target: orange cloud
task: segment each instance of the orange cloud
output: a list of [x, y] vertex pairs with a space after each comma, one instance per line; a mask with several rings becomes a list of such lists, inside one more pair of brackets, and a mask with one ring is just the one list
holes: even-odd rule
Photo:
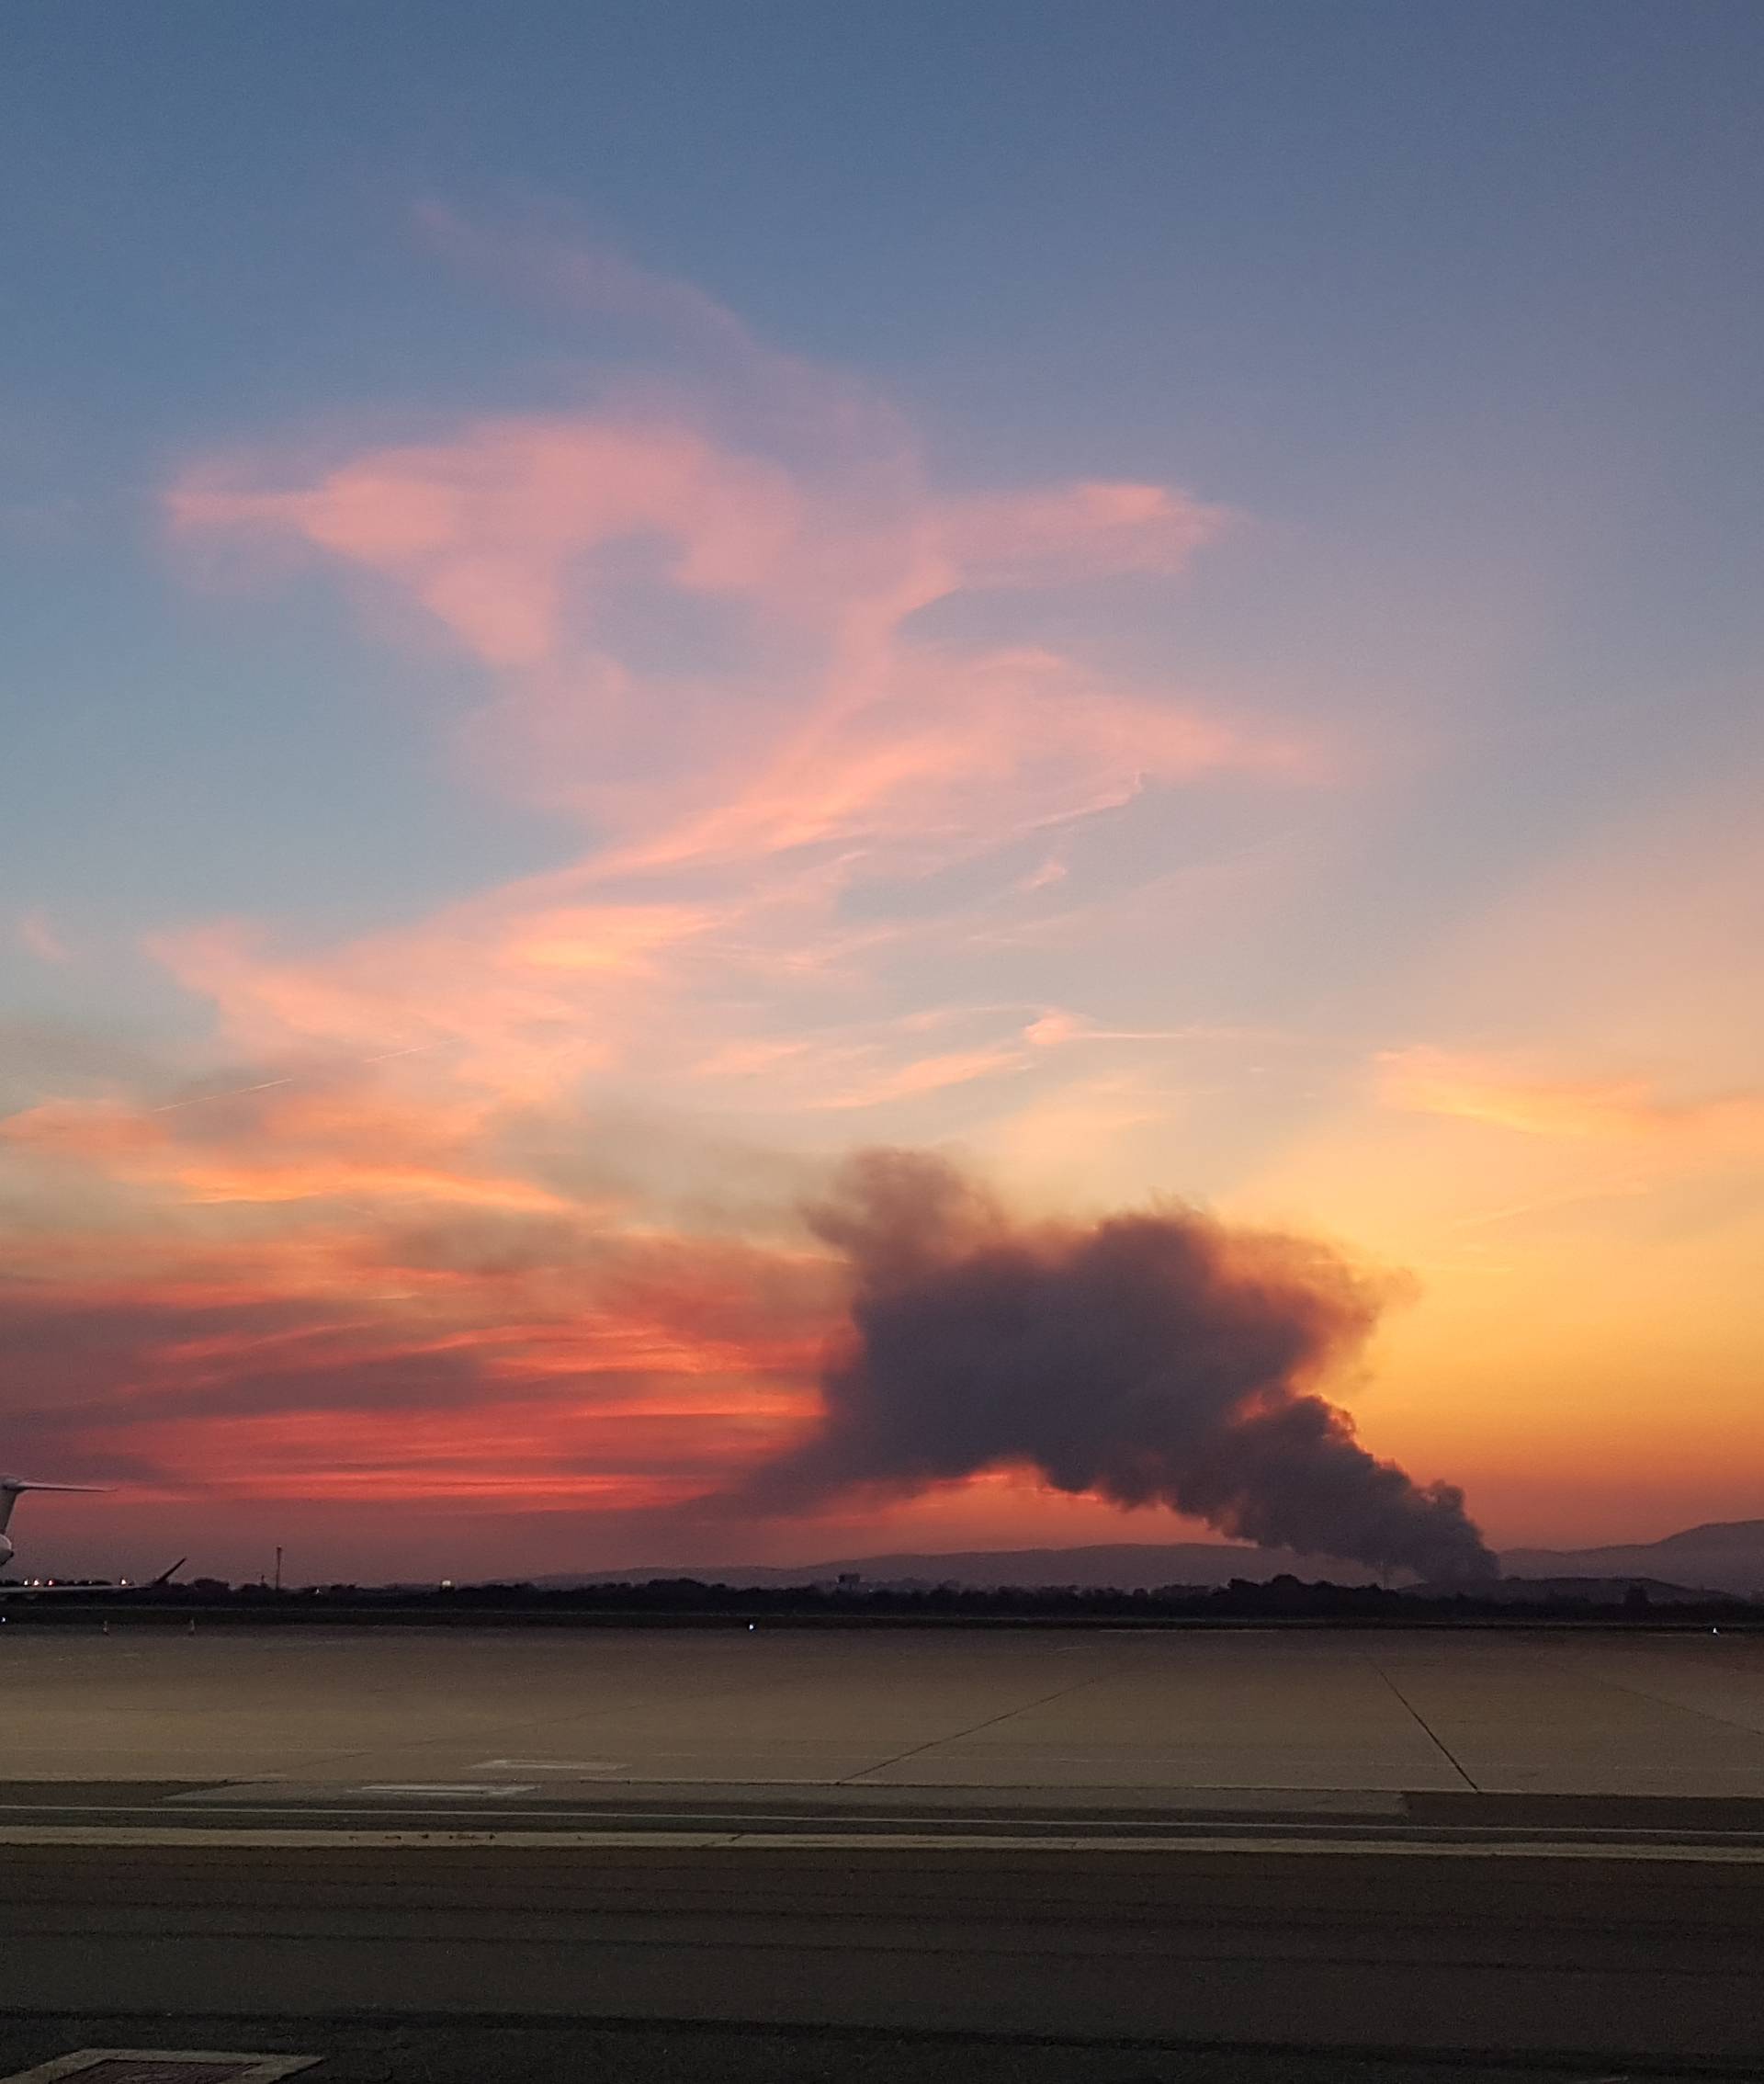
[[249, 1055], [316, 1048], [365, 1056], [430, 1052], [419, 1073], [433, 1085], [488, 1089], [511, 1098], [541, 1098], [618, 1060], [640, 1019], [672, 986], [668, 963], [711, 933], [725, 916], [711, 904], [571, 902], [581, 889], [579, 877], [538, 878], [450, 909], [407, 931], [367, 937], [331, 955], [301, 960], [265, 955], [253, 929], [225, 923], [156, 936], [149, 944], [183, 984], [214, 1002], [230, 1044]]
[[877, 1106], [891, 1101], [931, 1093], [981, 1078], [1023, 1069], [1029, 1059], [1020, 1048], [1005, 1047], [945, 1052], [912, 1060], [857, 1081], [846, 1088], [807, 1100], [804, 1104], [823, 1109], [843, 1110]]
[[[419, 1432], [405, 1420], [356, 1416], [344, 1434], [325, 1413], [306, 1411], [238, 1417], [211, 1415], [140, 1427], [139, 1449], [175, 1480], [204, 1494], [254, 1499], [341, 1499], [382, 1507], [432, 1499], [466, 1506], [498, 1501], [527, 1510], [642, 1511], [687, 1501], [706, 1489], [707, 1471], [754, 1455], [750, 1442], [687, 1425], [572, 1422], [548, 1405], [426, 1415]], [[696, 1429], [707, 1450], [702, 1470], [692, 1467], [690, 1442]]]
[[392, 1216], [213, 1245], [163, 1229], [138, 1241], [86, 1239], [83, 1265], [46, 1252], [0, 1298], [0, 1333], [17, 1367], [8, 1426], [28, 1449], [141, 1481], [315, 1498], [377, 1483], [383, 1497], [532, 1493], [623, 1510], [711, 1489], [741, 1462], [776, 1448], [813, 1416], [813, 1376], [835, 1304], [823, 1260], [686, 1234], [646, 1236], [591, 1218], [526, 1229], [497, 1211], [435, 1209], [420, 1229], [392, 1228]]
[[1639, 1079], [1574, 1080], [1531, 1077], [1479, 1058], [1417, 1048], [1383, 1053], [1379, 1059], [1382, 1094], [1389, 1104], [1408, 1110], [1472, 1120], [1529, 1135], [1579, 1139], [1647, 1139], [1726, 1150], [1764, 1150], [1764, 1093], [1736, 1093], [1698, 1100], [1660, 1099], [1647, 1082]]
[[186, 1203], [273, 1203], [334, 1200], [416, 1199], [513, 1210], [554, 1211], [566, 1206], [557, 1195], [525, 1180], [424, 1160], [423, 1147], [438, 1155], [452, 1139], [437, 1136], [432, 1124], [414, 1136], [411, 1118], [390, 1101], [383, 1116], [371, 1104], [339, 1105], [334, 1095], [322, 1102], [283, 1093], [278, 1104], [260, 1105], [249, 1122], [232, 1120], [217, 1131], [199, 1120], [173, 1124], [159, 1111], [142, 1111], [121, 1102], [48, 1103], [0, 1121], [0, 1132], [16, 1149], [93, 1166], [111, 1180], [165, 1187]]

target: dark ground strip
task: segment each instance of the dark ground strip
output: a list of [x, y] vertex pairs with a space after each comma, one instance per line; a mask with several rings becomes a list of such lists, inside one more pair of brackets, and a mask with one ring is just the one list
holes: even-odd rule
[[1173, 1794], [1161, 1802], [1122, 1802], [1108, 1790], [1062, 1791], [1057, 1800], [1035, 1801], [1022, 1791], [952, 1791], [617, 1785], [514, 1797], [498, 1795], [490, 1782], [482, 1797], [413, 1792], [393, 1795], [337, 1784], [20, 1783], [0, 1785], [0, 1824], [208, 1829], [447, 1828], [531, 1831], [823, 1833], [866, 1837], [946, 1832], [966, 1837], [1129, 1839], [1280, 1838], [1437, 1845], [1555, 1842], [1629, 1845], [1764, 1846], [1764, 1799], [1421, 1792], [1391, 1797], [1388, 1808], [1338, 1812], [1295, 1795], [1234, 1804], [1227, 1794], [1198, 1805]]
[[[311, 2084], [1593, 2084], [1613, 2074], [1601, 2062], [1538, 2065], [1283, 2050], [1082, 2045], [1001, 2035], [929, 2036], [859, 2031], [472, 2020], [260, 2019], [183, 2020], [174, 2028], [156, 2016], [0, 2020], [0, 2068], [17, 2070], [82, 2045], [178, 2046], [180, 2035], [243, 2040], [266, 2052], [326, 2050]], [[1691, 2077], [1735, 2077], [1732, 2069], [1631, 2069], [1637, 2084], [1677, 2084]]]
[[239, 2018], [435, 2013], [877, 2030], [937, 2034], [1009, 2030], [1020, 2040], [1261, 2045], [1480, 2052], [1491, 2067], [1584, 2056], [1603, 2070], [1764, 2064], [1764, 1865], [1537, 1857], [1480, 1860], [1314, 1852], [917, 1850], [879, 1841], [838, 1849], [450, 1845], [325, 1848], [130, 1844], [6, 1847], [8, 1931], [0, 1956], [0, 2002], [17, 2010], [156, 2009], [167, 2021], [227, 2010]]

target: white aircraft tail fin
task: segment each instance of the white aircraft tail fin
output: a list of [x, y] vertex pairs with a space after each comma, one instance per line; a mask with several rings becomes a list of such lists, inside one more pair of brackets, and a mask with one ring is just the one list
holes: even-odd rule
[[95, 1492], [106, 1488], [100, 1486], [45, 1483], [10, 1478], [0, 1478], [0, 1533], [4, 1533], [10, 1521], [18, 1496], [28, 1491]]

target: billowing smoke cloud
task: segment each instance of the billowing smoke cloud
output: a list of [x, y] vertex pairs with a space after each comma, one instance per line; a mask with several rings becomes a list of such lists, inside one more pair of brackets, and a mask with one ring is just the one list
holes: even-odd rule
[[850, 1337], [823, 1375], [824, 1421], [808, 1442], [760, 1471], [747, 1495], [767, 1510], [788, 1511], [854, 1486], [908, 1492], [997, 1467], [1029, 1465], [1064, 1491], [1094, 1493], [1125, 1507], [1161, 1504], [1204, 1520], [1232, 1537], [1447, 1580], [1490, 1576], [1498, 1568], [1453, 1485], [1417, 1483], [1357, 1444], [1350, 1418], [1312, 1387], [1361, 1347], [1386, 1293], [1326, 1247], [1284, 1236], [1233, 1230], [1188, 1209], [1120, 1215], [1089, 1227], [1014, 1224], [986, 1191], [940, 1159], [876, 1150], [851, 1161], [830, 1198], [808, 1212], [813, 1229], [847, 1256], [853, 1282]]

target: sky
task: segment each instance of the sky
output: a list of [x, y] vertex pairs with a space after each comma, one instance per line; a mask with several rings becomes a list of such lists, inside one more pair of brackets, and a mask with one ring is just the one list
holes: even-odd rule
[[1062, 1482], [1032, 1459], [753, 1502], [820, 1425], [852, 1327], [854, 1272], [814, 1215], [861, 1151], [933, 1153], [1030, 1229], [1189, 1209], [1229, 1238], [1300, 1240], [1379, 1297], [1321, 1386], [1374, 1457], [1456, 1486], [1493, 1546], [1634, 1540], [1763, 1512], [1764, 753], [1758, 236], [1764, 17], [1750, 4], [313, 4], [14, 0], [0, 37], [0, 1466], [112, 1489], [20, 1507], [21, 1564], [256, 1576], [279, 1543], [300, 1581], [1205, 1535], [1220, 1524]]

